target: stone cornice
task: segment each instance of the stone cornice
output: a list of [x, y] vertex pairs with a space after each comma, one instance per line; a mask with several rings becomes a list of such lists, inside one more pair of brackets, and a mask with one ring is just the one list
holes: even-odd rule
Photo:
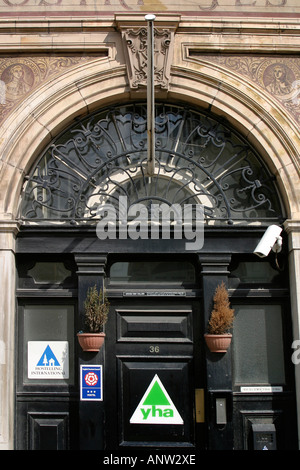
[[[157, 13], [155, 23], [156, 27], [172, 27], [182, 33], [186, 31], [195, 33], [232, 34], [274, 34], [282, 36], [298, 36], [300, 31], [300, 19], [290, 18], [274, 18], [270, 17], [258, 18], [254, 18], [222, 17], [204, 18], [200, 16], [185, 16], [182, 14], [167, 13]], [[92, 18], [62, 17], [33, 17], [19, 18], [0, 17], [0, 29], [1, 33], [20, 34], [27, 33], [42, 32], [49, 34], [56, 32], [64, 32], [73, 31], [85, 33], [96, 32], [100, 32], [109, 30], [114, 31], [116, 28], [129, 27], [146, 25], [145, 13], [131, 13], [130, 15], [126, 14], [113, 14], [101, 17]]]
[[[225, 18], [220, 17], [206, 18], [194, 16], [189, 17], [177, 14], [158, 13], [154, 25], [158, 28], [167, 28], [178, 36], [188, 37], [198, 51], [241, 51], [245, 54], [261, 52], [268, 53], [298, 53], [300, 45], [300, 20], [287, 18], [260, 18], [253, 20], [253, 18]], [[83, 51], [98, 51], [104, 48], [107, 41], [111, 42], [115, 32], [121, 32], [128, 28], [138, 28], [146, 25], [144, 14], [139, 13], [133, 14], [119, 14], [93, 18], [50, 18], [26, 17], [26, 21], [21, 18], [0, 18], [0, 45], [2, 53], [9, 52], [52, 50]]]

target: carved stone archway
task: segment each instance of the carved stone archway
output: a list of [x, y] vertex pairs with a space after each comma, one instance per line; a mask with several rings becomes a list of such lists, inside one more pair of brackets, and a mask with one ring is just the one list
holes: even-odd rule
[[[1, 283], [4, 287], [2, 301], [6, 316], [3, 336], [6, 343], [6, 361], [4, 374], [14, 369], [13, 330], [15, 311], [15, 295], [13, 279], [15, 274], [14, 245], [19, 225], [17, 218], [21, 191], [24, 181], [39, 154], [59, 132], [68, 127], [74, 118], [85, 115], [108, 104], [127, 102], [136, 98], [128, 86], [125, 66], [111, 66], [93, 63], [68, 72], [51, 86], [45, 85], [30, 96], [7, 119], [1, 130], [0, 139], [1, 167], [0, 181], [1, 255]], [[299, 200], [299, 158], [300, 137], [294, 123], [276, 103], [272, 103], [267, 95], [246, 82], [210, 65], [202, 66], [200, 70], [192, 64], [186, 64], [186, 67], [173, 67], [169, 86], [168, 99], [183, 102], [212, 111], [218, 116], [225, 118], [248, 139], [261, 155], [276, 178], [286, 208], [288, 220], [285, 225], [291, 233], [291, 277], [295, 285], [292, 295], [292, 311], [294, 323], [294, 338], [299, 339], [300, 327], [299, 323], [300, 295], [296, 286], [299, 262], [299, 223], [300, 217]], [[3, 434], [7, 441], [13, 442], [13, 427], [6, 416]], [[12, 383], [1, 392], [8, 397], [8, 402], [13, 409], [14, 388]]]

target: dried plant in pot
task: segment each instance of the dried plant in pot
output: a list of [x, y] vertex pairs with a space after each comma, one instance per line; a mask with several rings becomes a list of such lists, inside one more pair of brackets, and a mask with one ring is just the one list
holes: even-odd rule
[[204, 335], [206, 343], [211, 352], [219, 352], [223, 353], [226, 352], [231, 342], [232, 336], [230, 332], [233, 325], [234, 317], [234, 310], [230, 306], [228, 292], [224, 283], [223, 283], [217, 287], [213, 298], [214, 304], [208, 325], [208, 333]]
[[88, 289], [86, 300], [84, 303], [84, 331], [77, 334], [79, 343], [84, 351], [99, 351], [104, 342], [105, 334], [103, 331], [103, 326], [107, 321], [109, 309], [109, 303], [101, 288], [98, 293], [96, 285]]

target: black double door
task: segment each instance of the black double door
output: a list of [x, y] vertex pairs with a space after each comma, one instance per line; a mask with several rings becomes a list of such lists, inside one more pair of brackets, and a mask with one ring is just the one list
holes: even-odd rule
[[[182, 296], [177, 297], [175, 292], [173, 297], [161, 295], [135, 299], [128, 297], [116, 299], [110, 298], [111, 307], [106, 330], [105, 345], [99, 353], [82, 353], [76, 341], [76, 325], [72, 334], [72, 315], [76, 315], [75, 305], [70, 307], [57, 299], [48, 307], [37, 301], [31, 305], [20, 305], [18, 332], [19, 342], [16, 407], [16, 449], [49, 450], [85, 449], [106, 450], [141, 448], [171, 448], [198, 449], [204, 446], [204, 424], [195, 419], [203, 410], [195, 410], [195, 394], [205, 388], [201, 333], [200, 301]], [[103, 372], [103, 401], [80, 401], [80, 362], [86, 365], [101, 365]], [[43, 364], [37, 367], [37, 361], [46, 354], [47, 348], [56, 353], [56, 349], [67, 345], [68, 371], [67, 379], [42, 376], [32, 376], [32, 371], [48, 369]], [[39, 348], [35, 359], [33, 347]]]
[[115, 301], [111, 306], [112, 310], [107, 328], [107, 340], [105, 354], [105, 412], [106, 416], [105, 445], [106, 449], [135, 448], [201, 448], [204, 444], [204, 424], [194, 418], [205, 410], [195, 410], [195, 395], [204, 389], [204, 375], [200, 338], [201, 326], [199, 301], [189, 301], [185, 298], [167, 298], [162, 295], [155, 298]]

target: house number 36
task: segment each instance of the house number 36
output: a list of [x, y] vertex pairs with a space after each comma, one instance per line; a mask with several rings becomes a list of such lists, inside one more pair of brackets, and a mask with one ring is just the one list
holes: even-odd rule
[[149, 349], [150, 353], [159, 353], [160, 349], [159, 346], [157, 346], [151, 345]]

